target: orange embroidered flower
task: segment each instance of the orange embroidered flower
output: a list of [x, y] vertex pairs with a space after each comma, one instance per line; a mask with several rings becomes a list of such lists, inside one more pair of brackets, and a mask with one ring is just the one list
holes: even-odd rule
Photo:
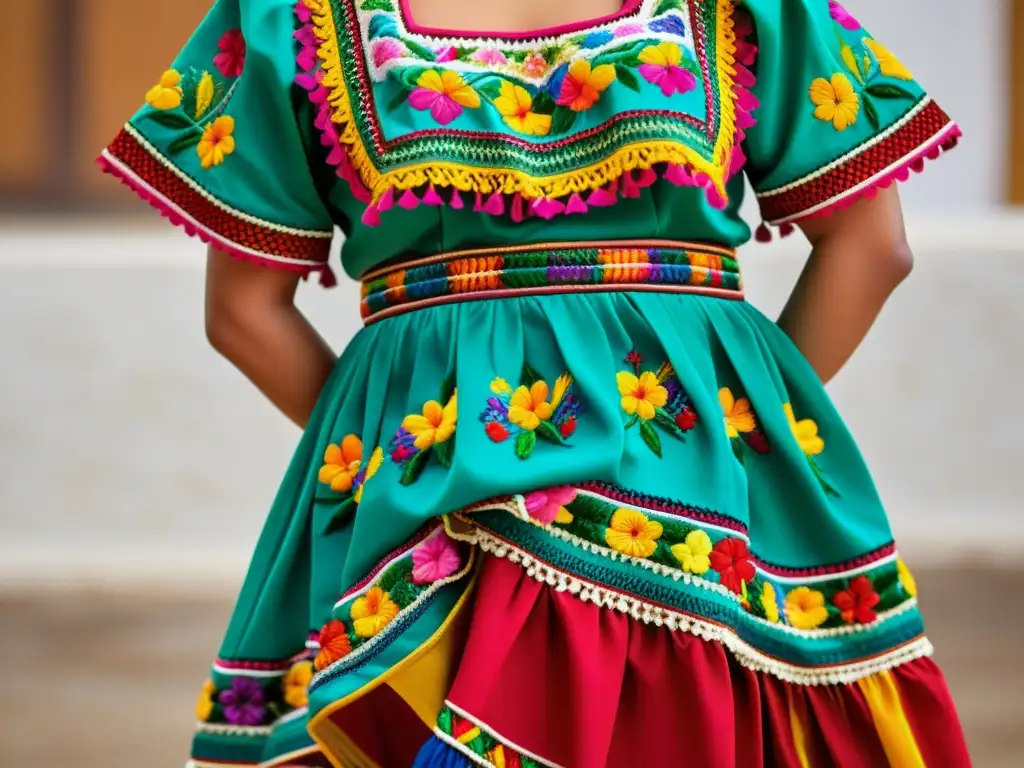
[[668, 398], [668, 391], [661, 383], [656, 375], [649, 371], [642, 372], [638, 376], [628, 371], [619, 371], [616, 376], [618, 390], [621, 397], [621, 406], [627, 414], [634, 415], [645, 421], [654, 420], [656, 413], [656, 409], [666, 406]]
[[860, 107], [860, 98], [849, 79], [843, 73], [835, 73], [830, 80], [818, 78], [813, 81], [809, 90], [809, 98], [815, 106], [814, 115], [817, 119], [832, 123], [835, 130], [842, 131], [855, 123]]
[[649, 520], [647, 516], [637, 510], [626, 508], [619, 508], [613, 515], [605, 534], [606, 543], [615, 550], [632, 557], [646, 558], [651, 556], [657, 548], [657, 542], [663, 531], [663, 527], [659, 522]]
[[223, 115], [205, 127], [203, 135], [196, 148], [197, 153], [201, 160], [202, 167], [208, 170], [223, 163], [226, 157], [235, 151], [235, 141], [233, 134], [235, 123], [232, 117]]
[[156, 109], [163, 110], [168, 110], [176, 108], [181, 104], [183, 93], [181, 85], [181, 76], [179, 72], [173, 69], [169, 69], [162, 74], [157, 85], [153, 86], [146, 94], [145, 99], [148, 104]]
[[405, 417], [401, 425], [404, 430], [414, 437], [414, 446], [420, 451], [425, 450], [436, 444], [446, 442], [451, 438], [455, 431], [457, 420], [457, 391], [452, 394], [447, 404], [442, 407], [439, 402], [431, 400], [424, 404], [422, 414], [413, 414]]
[[291, 706], [297, 709], [306, 707], [308, 703], [308, 688], [313, 676], [313, 664], [308, 661], [302, 661], [293, 665], [286, 674], [282, 682], [283, 698]]
[[543, 381], [536, 381], [531, 387], [521, 386], [516, 389], [511, 396], [508, 414], [509, 420], [514, 424], [527, 431], [533, 431], [539, 427], [541, 422], [550, 419], [554, 409], [551, 403], [546, 402], [549, 392], [548, 384]]
[[547, 135], [550, 130], [552, 119], [551, 115], [533, 113], [533, 99], [527, 90], [506, 80], [502, 80], [500, 94], [494, 101], [495, 106], [503, 117], [505, 122], [515, 131], [529, 135], [540, 136]]
[[804, 586], [800, 586], [792, 590], [786, 595], [785, 604], [786, 617], [791, 625], [799, 629], [814, 629], [825, 623], [828, 618], [828, 610], [825, 604], [825, 598], [822, 593]]
[[607, 89], [616, 78], [616, 72], [613, 65], [605, 64], [592, 68], [590, 62], [584, 59], [578, 59], [570, 65], [562, 82], [559, 94], [556, 100], [557, 104], [564, 106], [575, 112], [585, 111], [591, 107], [599, 100], [601, 92]]
[[345, 624], [338, 620], [332, 620], [322, 628], [319, 637], [320, 650], [314, 660], [314, 668], [318, 671], [323, 670], [352, 651], [351, 642]]
[[350, 434], [345, 437], [339, 445], [331, 444], [326, 448], [323, 460], [324, 464], [319, 471], [318, 479], [320, 483], [329, 484], [333, 491], [346, 493], [352, 490], [355, 479], [361, 467], [363, 450], [362, 442], [357, 436]]
[[216, 692], [216, 687], [214, 683], [208, 679], [204, 683], [195, 707], [195, 714], [198, 721], [205, 722], [209, 720], [214, 708], [214, 702], [213, 697]]
[[739, 437], [740, 433], [748, 433], [756, 430], [756, 422], [750, 402], [747, 398], [735, 398], [729, 387], [722, 387], [719, 392], [719, 401], [723, 410], [726, 433], [730, 439]]
[[391, 600], [389, 594], [378, 587], [373, 587], [364, 596], [359, 598], [353, 603], [350, 613], [355, 631], [360, 637], [369, 638], [378, 634], [398, 615], [399, 609], [398, 605]]

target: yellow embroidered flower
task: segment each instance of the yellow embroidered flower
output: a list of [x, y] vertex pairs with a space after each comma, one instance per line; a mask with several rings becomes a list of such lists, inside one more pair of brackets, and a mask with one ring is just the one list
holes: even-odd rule
[[897, 563], [898, 575], [900, 583], [907, 594], [911, 597], [917, 597], [917, 588], [916, 581], [911, 571], [902, 558], [898, 558]]
[[810, 99], [815, 106], [814, 116], [823, 121], [831, 121], [835, 130], [842, 131], [855, 123], [860, 109], [860, 98], [849, 79], [843, 73], [837, 73], [832, 76], [831, 81], [821, 78], [814, 79], [808, 92]]
[[672, 555], [679, 561], [682, 570], [698, 575], [702, 574], [708, 571], [710, 567], [710, 557], [713, 547], [710, 537], [702, 530], [694, 530], [687, 535], [683, 543], [671, 546]]
[[390, 595], [379, 587], [372, 587], [364, 596], [357, 599], [352, 606], [350, 614], [356, 634], [361, 637], [370, 638], [380, 633], [397, 615], [399, 611], [398, 605], [390, 599]]
[[214, 705], [213, 697], [216, 692], [216, 687], [212, 681], [208, 679], [204, 683], [195, 707], [195, 714], [198, 721], [203, 722], [208, 721], [213, 711]]
[[212, 104], [215, 93], [215, 84], [212, 76], [208, 71], [204, 71], [197, 86], [196, 95], [196, 100], [195, 119], [200, 119], [206, 112]]
[[805, 454], [810, 456], [820, 454], [824, 450], [825, 444], [823, 440], [818, 434], [817, 424], [811, 418], [797, 421], [791, 404], [787, 403], [782, 406], [795, 439]]
[[506, 394], [512, 391], [511, 387], [507, 381], [500, 377], [493, 379], [490, 385], [490, 389], [495, 394]]
[[203, 135], [196, 148], [197, 153], [201, 160], [202, 167], [207, 170], [221, 164], [227, 156], [235, 151], [235, 140], [233, 134], [235, 123], [232, 117], [223, 115], [205, 127]]
[[145, 97], [146, 102], [155, 109], [166, 110], [177, 108], [181, 104], [183, 93], [180, 73], [173, 69], [164, 72], [161, 76], [158, 84], [149, 89]]
[[529, 388], [521, 386], [512, 394], [508, 414], [509, 420], [514, 424], [525, 430], [532, 431], [537, 429], [541, 422], [550, 418], [555, 408], [546, 400], [549, 392], [548, 385], [543, 381], [537, 381]]
[[750, 402], [747, 398], [736, 399], [728, 387], [724, 387], [719, 390], [719, 401], [723, 411], [726, 434], [730, 439], [738, 437], [740, 433], [748, 433], [756, 430], [756, 422]]
[[821, 592], [802, 586], [792, 590], [786, 595], [785, 604], [785, 610], [788, 621], [793, 626], [799, 629], [814, 629], [822, 625], [829, 618], [824, 596]]
[[445, 406], [441, 406], [439, 402], [431, 400], [424, 404], [422, 414], [413, 414], [406, 417], [403, 421], [401, 426], [414, 437], [414, 445], [419, 450], [426, 450], [435, 444], [447, 442], [454, 433], [457, 421], [457, 390]]
[[550, 130], [552, 119], [551, 115], [539, 114], [532, 111], [533, 105], [532, 97], [527, 90], [506, 80], [502, 80], [500, 94], [494, 101], [495, 106], [503, 117], [505, 122], [515, 131], [529, 135], [540, 136], [547, 135]]
[[371, 455], [366, 468], [365, 474], [353, 497], [357, 504], [361, 502], [363, 492], [367, 482], [374, 476], [383, 464], [384, 454], [382, 447], [378, 446]]
[[354, 480], [361, 466], [363, 450], [362, 442], [357, 436], [349, 434], [338, 444], [329, 444], [325, 451], [323, 460], [325, 464], [319, 469], [318, 479], [320, 483], [327, 484], [335, 491], [345, 493], [352, 489]]
[[762, 607], [765, 613], [767, 620], [773, 623], [778, 623], [780, 618], [779, 608], [776, 593], [774, 587], [771, 583], [765, 582], [762, 587], [761, 600]]
[[302, 661], [293, 665], [286, 674], [282, 682], [284, 700], [292, 707], [297, 709], [306, 707], [308, 703], [308, 688], [313, 676], [313, 664], [309, 661]]
[[856, 56], [852, 48], [847, 44], [843, 44], [841, 48], [841, 57], [847, 68], [859, 83], [863, 83], [863, 79]]
[[894, 78], [907, 81], [912, 80], [913, 76], [909, 70], [884, 46], [876, 40], [869, 38], [864, 38], [862, 42], [874, 55], [878, 62], [883, 75]]
[[649, 371], [642, 372], [639, 377], [630, 371], [619, 371], [616, 376], [618, 390], [621, 397], [621, 406], [626, 413], [638, 416], [641, 420], [649, 421], [655, 418], [657, 408], [664, 407], [667, 402], [668, 394], [667, 390], [659, 381], [657, 376]]
[[408, 103], [414, 108], [420, 110], [428, 110], [439, 124], [446, 125], [461, 115], [463, 108], [478, 108], [481, 102], [479, 94], [456, 72], [449, 70], [440, 71], [432, 69], [422, 73], [416, 81], [417, 87], [408, 95]]
[[649, 520], [647, 516], [636, 510], [621, 507], [613, 514], [610, 527], [606, 528], [605, 540], [610, 547], [631, 557], [646, 558], [653, 554], [657, 547], [657, 541], [662, 534], [663, 528], [659, 522]]

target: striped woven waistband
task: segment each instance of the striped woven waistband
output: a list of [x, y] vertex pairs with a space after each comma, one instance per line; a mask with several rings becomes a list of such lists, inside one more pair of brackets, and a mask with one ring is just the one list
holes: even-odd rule
[[733, 249], [703, 244], [666, 241], [615, 241], [607, 242], [542, 244], [451, 252], [374, 270], [363, 276], [361, 311], [366, 324], [421, 307], [464, 301], [552, 293], [614, 291], [689, 292], [736, 299], [743, 297], [739, 268]]

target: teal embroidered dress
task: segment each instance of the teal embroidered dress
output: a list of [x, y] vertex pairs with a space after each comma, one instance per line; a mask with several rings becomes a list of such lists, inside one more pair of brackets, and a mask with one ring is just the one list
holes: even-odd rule
[[191, 766], [429, 766], [964, 766], [970, 764], [953, 706], [923, 630], [913, 577], [898, 556], [880, 500], [853, 441], [810, 367], [781, 330], [744, 301], [736, 251], [752, 234], [737, 214], [748, 178], [764, 216], [757, 239], [872, 194], [953, 145], [960, 132], [897, 59], [836, 1], [818, 0], [627, 0], [615, 14], [557, 28], [500, 34], [425, 28], [404, 0], [218, 0], [178, 58], [146, 95], [146, 103], [101, 155], [100, 163], [187, 231], [240, 258], [332, 282], [334, 228], [343, 231], [340, 265], [363, 284], [364, 327], [340, 357], [274, 501], [227, 634], [198, 701]]

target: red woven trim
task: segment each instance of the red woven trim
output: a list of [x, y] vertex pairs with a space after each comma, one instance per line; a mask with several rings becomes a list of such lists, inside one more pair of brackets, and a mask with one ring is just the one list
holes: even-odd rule
[[[107, 148], [107, 153], [129, 170], [137, 178], [132, 178], [104, 158], [100, 159], [101, 169], [118, 177], [177, 224], [184, 226], [188, 232], [236, 256], [270, 266], [306, 274], [315, 270], [321, 270], [329, 258], [331, 239], [285, 232], [248, 220], [218, 204], [195, 189], [126, 131], [122, 130]], [[145, 189], [139, 180], [150, 189]]]
[[830, 209], [845, 198], [872, 194], [879, 188], [905, 178], [910, 168], [923, 162], [923, 156], [938, 156], [944, 141], [935, 142], [939, 136], [952, 140], [960, 134], [947, 115], [935, 102], [930, 102], [897, 130], [826, 172], [816, 176], [810, 177], [781, 193], [771, 194], [759, 193], [758, 198], [763, 219], [773, 225], [819, 213], [822, 208]]

